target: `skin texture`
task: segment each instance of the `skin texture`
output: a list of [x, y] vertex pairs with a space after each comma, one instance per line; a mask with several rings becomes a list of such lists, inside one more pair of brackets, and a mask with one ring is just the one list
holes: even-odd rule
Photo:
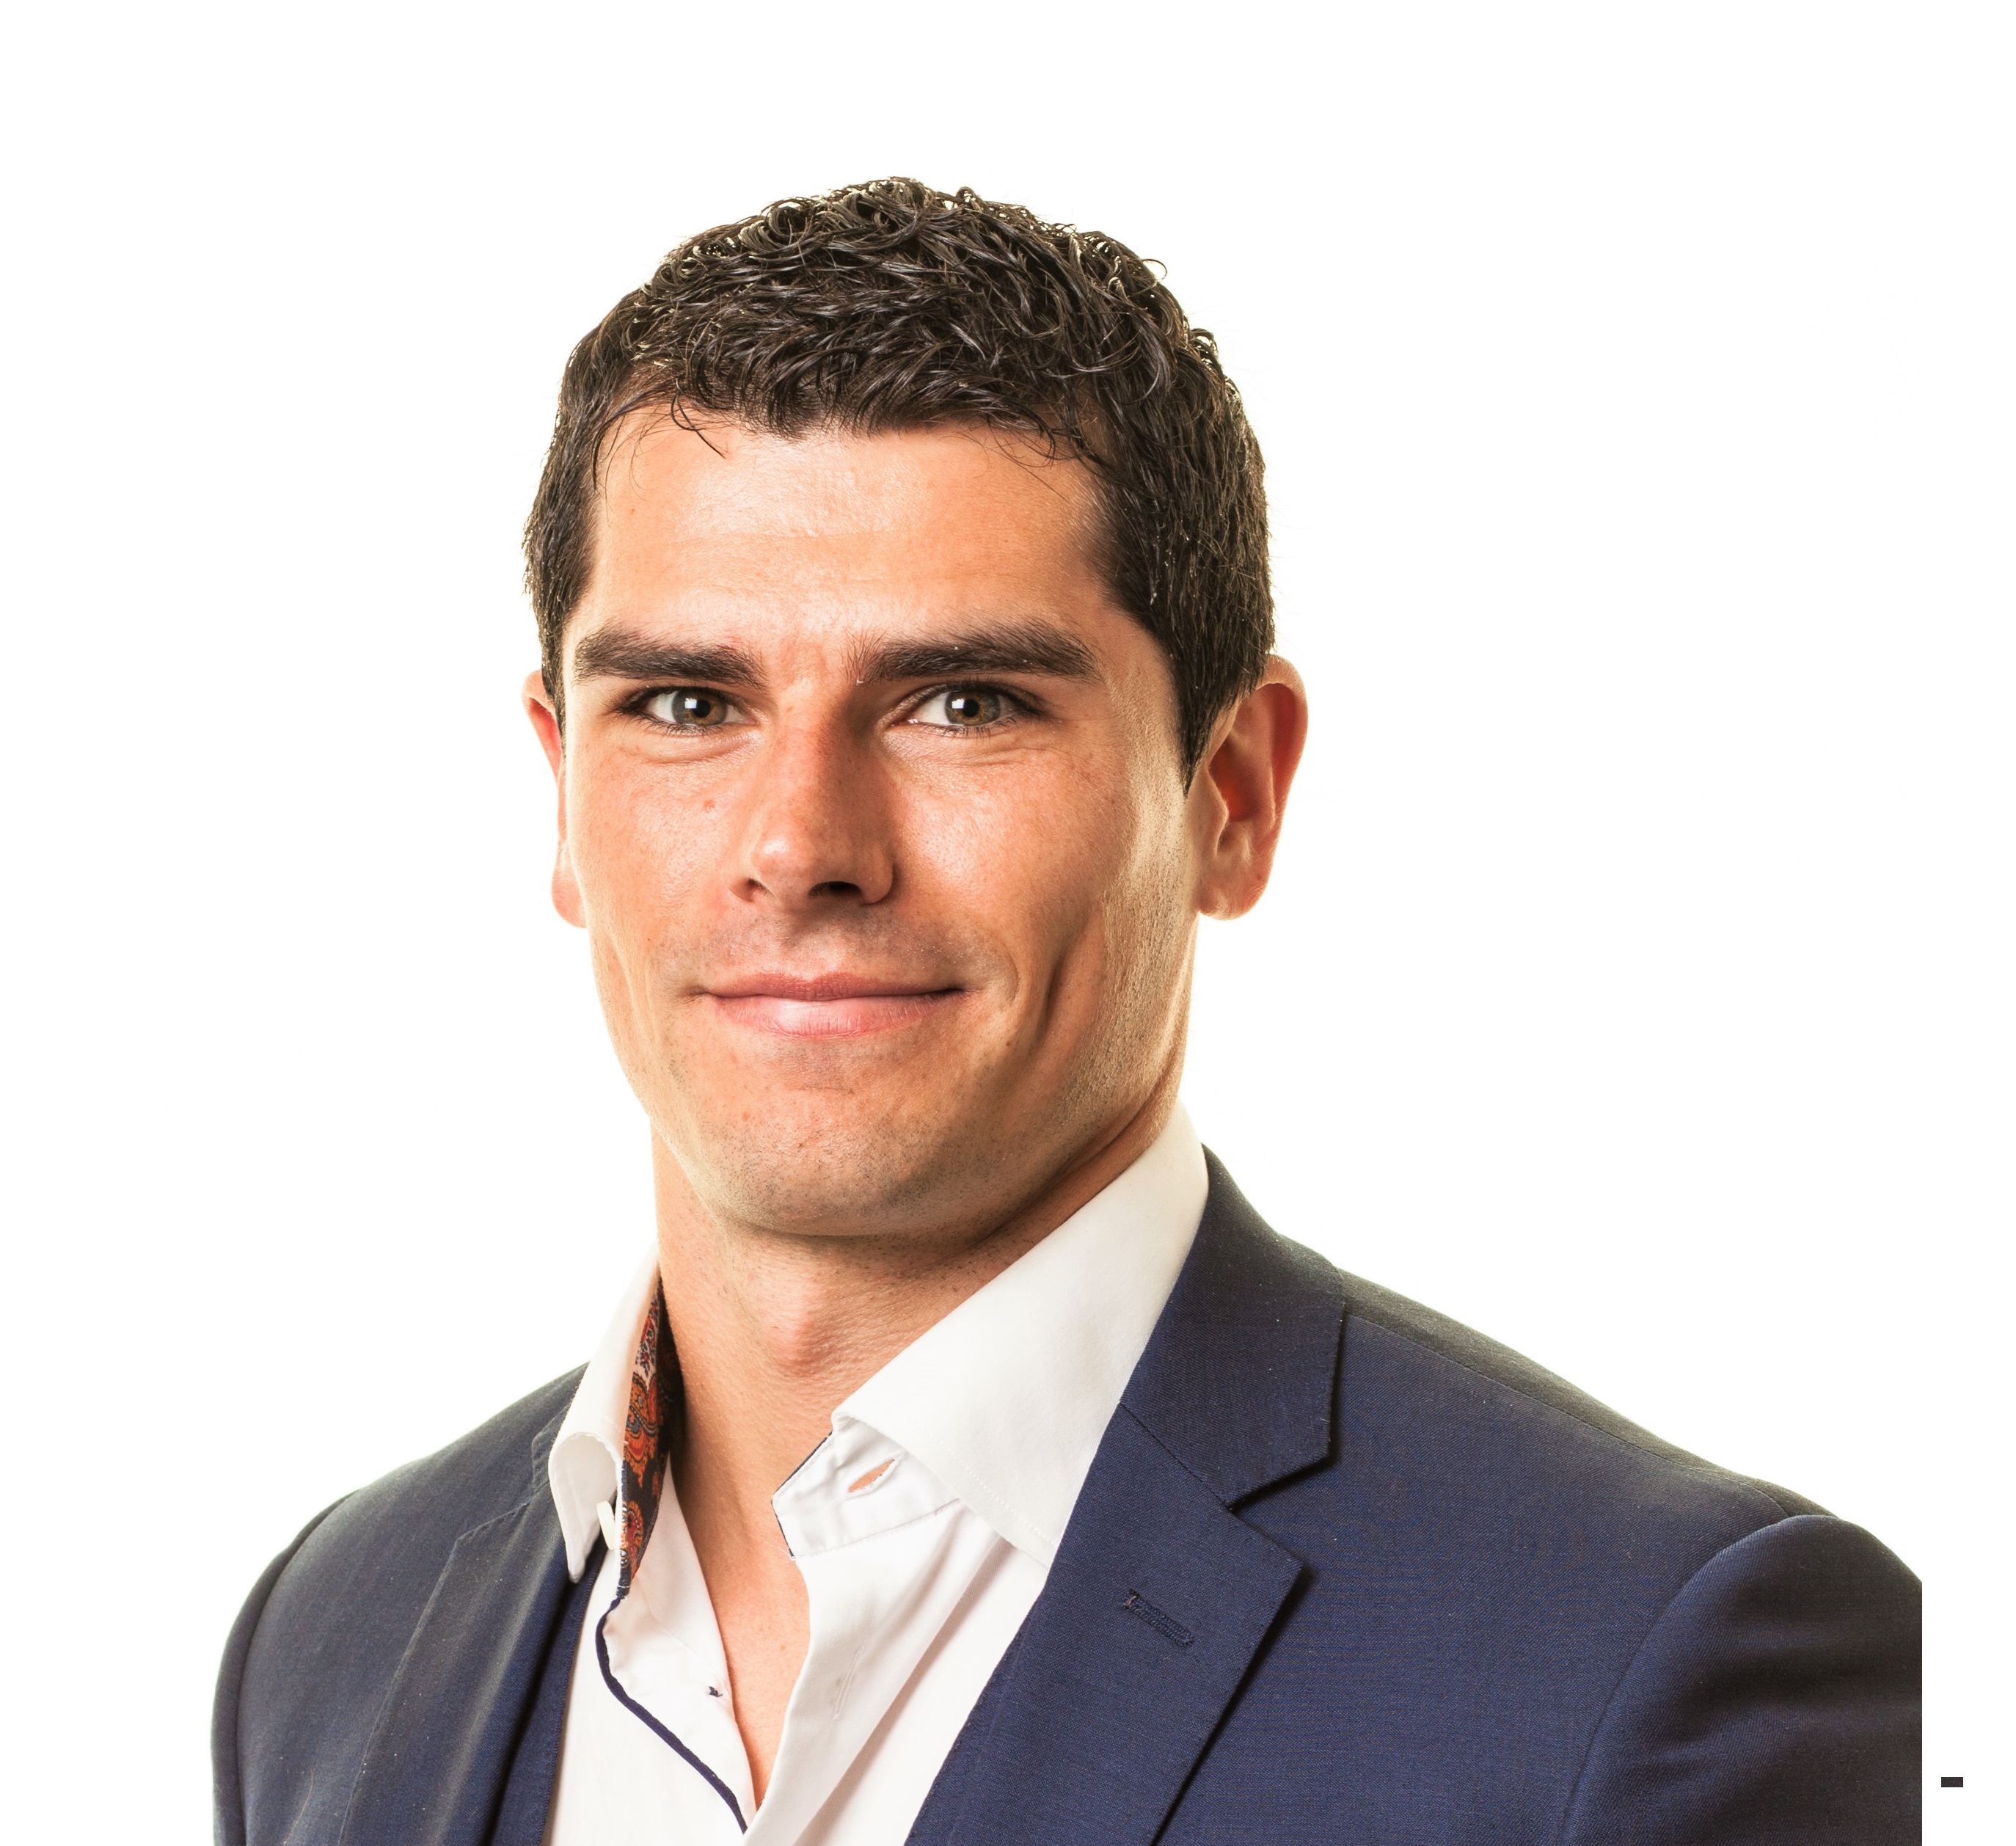
[[1096, 508], [1086, 469], [967, 426], [785, 440], [718, 423], [696, 434], [657, 417], [622, 430], [607, 456], [594, 574], [566, 638], [563, 725], [536, 674], [524, 696], [560, 789], [556, 907], [585, 930], [616, 1052], [653, 1125], [661, 1267], [686, 1394], [675, 1482], [712, 1596], [760, 1800], [808, 1639], [805, 1589], [769, 1510], [770, 1495], [827, 1431], [833, 1409], [896, 1353], [1068, 1217], [1149, 1146], [1173, 1107], [1182, 1063], [1197, 916], [1240, 915], [1263, 891], [1307, 721], [1301, 682], [1284, 661], [1220, 722], [1201, 770], [1183, 784], [1172, 679], [1158, 645], [1114, 603], [1097, 563]]

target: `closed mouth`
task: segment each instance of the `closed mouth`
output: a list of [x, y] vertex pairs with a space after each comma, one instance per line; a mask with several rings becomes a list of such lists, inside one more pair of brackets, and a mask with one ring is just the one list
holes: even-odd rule
[[763, 973], [702, 991], [704, 998], [733, 1022], [762, 1031], [794, 1038], [855, 1037], [913, 1024], [935, 1013], [966, 991], [956, 986], [928, 986], [912, 980], [885, 980], [841, 973], [807, 977]]

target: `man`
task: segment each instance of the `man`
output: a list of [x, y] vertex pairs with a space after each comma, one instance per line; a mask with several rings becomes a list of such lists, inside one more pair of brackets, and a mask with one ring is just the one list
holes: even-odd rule
[[1129, 250], [1002, 206], [898, 179], [783, 204], [686, 243], [576, 350], [527, 539], [543, 657], [526, 701], [560, 789], [556, 905], [586, 933], [615, 1049], [653, 1127], [657, 1242], [589, 1366], [323, 1514], [257, 1586], [229, 1646], [217, 1714], [218, 1838], [229, 1843], [942, 1842], [1892, 1842], [1915, 1836], [1917, 1582], [1874, 1539], [1801, 1499], [1676, 1452], [1502, 1348], [1331, 1267], [1258, 1222], [1177, 1103], [1196, 917], [1239, 916], [1265, 889], [1305, 728], [1303, 688], [1272, 646], [1260, 458], [1211, 343]]

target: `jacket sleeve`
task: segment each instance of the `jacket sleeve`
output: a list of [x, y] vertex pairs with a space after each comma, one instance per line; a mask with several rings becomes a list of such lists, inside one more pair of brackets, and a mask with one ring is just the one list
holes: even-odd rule
[[1824, 1515], [1798, 1515], [1760, 1529], [1714, 1556], [1665, 1610], [1614, 1691], [1591, 1746], [1562, 1830], [1564, 1846], [1912, 1846], [1920, 1838], [1920, 1582], [1901, 1562], [1862, 1528]]
[[239, 1707], [244, 1668], [259, 1621], [275, 1585], [304, 1542], [341, 1500], [318, 1514], [269, 1564], [254, 1586], [232, 1628], [225, 1648], [213, 1706], [212, 1732], [214, 1834], [216, 1846], [245, 1846], [247, 1835], [239, 1755]]

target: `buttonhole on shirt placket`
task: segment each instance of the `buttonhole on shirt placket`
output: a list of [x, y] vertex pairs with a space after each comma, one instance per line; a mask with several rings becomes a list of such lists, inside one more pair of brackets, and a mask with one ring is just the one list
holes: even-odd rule
[[846, 1492], [851, 1496], [862, 1495], [870, 1491], [886, 1480], [895, 1465], [895, 1458], [892, 1457], [884, 1461], [861, 1475], [847, 1486]]

